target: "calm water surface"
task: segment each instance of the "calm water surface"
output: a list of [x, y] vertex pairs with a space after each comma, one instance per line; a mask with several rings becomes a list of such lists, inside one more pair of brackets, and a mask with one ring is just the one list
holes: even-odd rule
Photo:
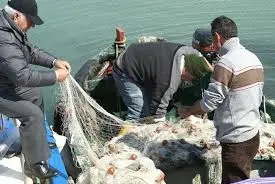
[[[247, 0], [243, 1], [235, 0], [169, 0], [152, 0], [148, 1], [142, 0], [73, 0], [37, 0], [39, 7], [39, 13], [45, 22], [42, 26], [38, 26], [29, 32], [29, 39], [36, 45], [59, 57], [70, 61], [72, 65], [73, 69], [72, 73], [75, 74], [80, 67], [87, 60], [95, 55], [101, 50], [111, 44], [114, 39], [115, 33], [115, 28], [118, 26], [125, 28], [128, 43], [136, 41], [137, 37], [144, 35], [156, 35], [165, 37], [169, 40], [186, 44], [191, 46], [191, 39], [193, 31], [199, 27], [209, 28], [212, 20], [216, 17], [222, 15], [226, 15], [235, 20], [238, 26], [240, 39], [243, 45], [258, 55], [264, 66], [265, 70], [265, 94], [270, 98], [275, 98], [275, 90], [274, 86], [275, 76], [275, 10], [275, 0]], [[48, 118], [51, 123], [55, 101], [58, 91], [58, 85], [51, 87], [45, 87], [43, 90]], [[7, 2], [3, 0], [0, 0], [1, 8]]]

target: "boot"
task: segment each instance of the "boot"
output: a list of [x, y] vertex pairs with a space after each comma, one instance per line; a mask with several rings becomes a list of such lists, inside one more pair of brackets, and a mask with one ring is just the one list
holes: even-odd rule
[[45, 179], [53, 177], [59, 174], [57, 170], [53, 168], [49, 168], [49, 166], [47, 162], [46, 161], [42, 161], [40, 162], [32, 165], [28, 165], [26, 162], [24, 165], [24, 173], [28, 176], [30, 177], [35, 176], [41, 179]]

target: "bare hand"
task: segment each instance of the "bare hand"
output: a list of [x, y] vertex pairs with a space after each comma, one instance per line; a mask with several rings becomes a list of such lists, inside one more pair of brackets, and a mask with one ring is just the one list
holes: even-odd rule
[[56, 75], [56, 79], [58, 82], [62, 82], [66, 79], [69, 74], [69, 71], [66, 69], [58, 69], [55, 71]]
[[205, 57], [204, 58], [204, 59], [208, 67], [209, 71], [213, 73], [214, 69], [214, 65], [211, 65]]
[[57, 69], [66, 69], [70, 72], [69, 73], [71, 72], [71, 68], [70, 64], [66, 61], [60, 60], [56, 60], [54, 64], [54, 65], [56, 68]]
[[178, 107], [178, 113], [181, 119], [184, 119], [192, 115], [191, 112], [190, 113], [188, 106], [187, 108], [185, 107], [186, 108], [180, 107]]

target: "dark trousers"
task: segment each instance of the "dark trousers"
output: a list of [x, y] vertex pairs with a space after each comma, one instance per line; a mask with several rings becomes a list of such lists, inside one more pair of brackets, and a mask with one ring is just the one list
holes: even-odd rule
[[258, 150], [259, 146], [259, 133], [256, 133], [258, 134], [251, 139], [244, 142], [238, 143], [221, 143], [222, 149], [222, 184], [228, 184], [247, 179], [250, 177], [250, 173], [253, 160]]
[[28, 88], [30, 89], [20, 91], [18, 94], [8, 95], [10, 96], [4, 95], [4, 98], [0, 97], [0, 113], [1, 113], [11, 118], [15, 118], [19, 120], [21, 124], [19, 128], [21, 139], [22, 151], [25, 157], [26, 163], [31, 164], [37, 163], [44, 160], [48, 160], [49, 156], [49, 150], [46, 135], [44, 121], [44, 116], [43, 99], [40, 92], [39, 88]]

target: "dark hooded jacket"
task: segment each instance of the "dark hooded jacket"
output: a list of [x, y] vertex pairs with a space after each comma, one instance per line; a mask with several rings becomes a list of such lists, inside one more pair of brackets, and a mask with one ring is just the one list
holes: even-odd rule
[[5, 97], [11, 95], [18, 94], [33, 87], [36, 87], [52, 85], [56, 82], [56, 75], [54, 71], [43, 71], [35, 70], [31, 69], [31, 64], [38, 65], [49, 68], [53, 68], [53, 63], [54, 57], [38, 48], [32, 46], [29, 42], [26, 35], [22, 32], [3, 9], [0, 13], [0, 97]]

